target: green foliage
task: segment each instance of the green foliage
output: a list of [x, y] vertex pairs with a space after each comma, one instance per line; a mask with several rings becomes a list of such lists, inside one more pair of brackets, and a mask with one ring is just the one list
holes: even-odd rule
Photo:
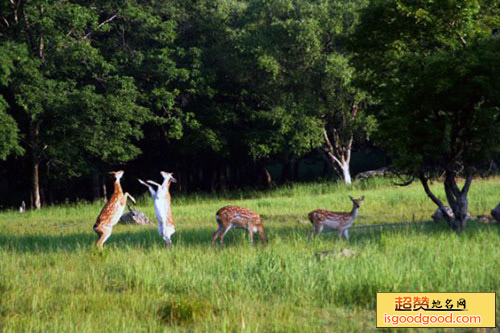
[[493, 24], [491, 18], [500, 9], [493, 1], [425, 1], [421, 2], [405, 1], [374, 1], [364, 12], [356, 36], [354, 47], [358, 53], [356, 59], [357, 65], [363, 76], [364, 85], [372, 91], [380, 101], [378, 138], [397, 156], [397, 164], [412, 175], [426, 168], [454, 168], [460, 165], [467, 167], [480, 164], [498, 153], [499, 138], [500, 97], [498, 90], [499, 47], [498, 38], [492, 35]]
[[423, 165], [435, 167], [453, 153], [462, 152], [459, 163], [484, 160], [498, 153], [498, 81], [498, 38], [490, 34], [500, 23], [498, 2], [491, 0], [412, 1], [408, 0], [375, 1], [283, 0], [123, 1], [34, 1], [19, 1], [18, 9], [11, 1], [0, 3], [0, 160], [27, 151], [24, 160], [42, 163], [41, 177], [50, 172], [52, 178], [85, 176], [135, 160], [145, 149], [147, 162], [153, 160], [196, 174], [206, 183], [217, 183], [229, 164], [249, 165], [249, 169], [260, 167], [271, 161], [283, 162], [299, 158], [324, 145], [324, 129], [342, 147], [346, 147], [354, 135], [356, 142], [376, 137], [398, 157], [399, 166], [413, 173]]
[[[152, 112], [161, 109], [168, 113], [172, 108], [176, 94], [174, 89], [167, 85], [176, 70], [167, 46], [172, 44], [175, 37], [172, 21], [164, 21], [153, 13], [150, 7], [134, 2], [118, 5], [111, 2], [104, 2], [98, 6], [89, 6], [84, 2], [54, 2], [36, 1], [23, 4], [24, 17], [16, 21], [9, 16], [10, 24], [2, 27], [0, 42], [6, 45], [16, 44], [15, 66], [1, 65], [2, 71], [11, 75], [6, 88], [14, 97], [9, 106], [10, 113], [23, 111], [24, 117], [16, 116], [28, 133], [29, 147], [38, 157], [53, 166], [52, 171], [72, 176], [87, 173], [97, 166], [96, 162], [114, 164], [126, 162], [136, 157], [141, 152], [135, 143], [143, 137], [142, 125], [149, 121], [165, 122], [166, 113], [155, 117]], [[126, 39], [121, 33], [126, 29], [131, 30], [135, 23], [139, 28]], [[138, 73], [148, 73], [151, 77], [160, 76], [148, 84], [143, 83], [148, 78]], [[148, 46], [150, 53], [140, 52]], [[149, 41], [145, 36], [154, 36]]]
[[[15, 119], [7, 113], [8, 108], [8, 104], [4, 98], [0, 94], [0, 160], [4, 160], [11, 154], [19, 155], [23, 153], [23, 149], [19, 144], [19, 130]], [[17, 53], [21, 49], [14, 43], [7, 42], [0, 44], [0, 87], [4, 87], [8, 85], [11, 79], [11, 75], [15, 67], [14, 63], [19, 56]]]
[[19, 139], [18, 128], [16, 123], [14, 119], [8, 114], [4, 111], [7, 109], [7, 104], [4, 99], [0, 97], [0, 160], [5, 160], [9, 155], [14, 154], [20, 154], [24, 151], [19, 145]]
[[[241, 36], [241, 57], [246, 64], [246, 72], [253, 73], [251, 88], [258, 101], [250, 102], [254, 109], [257, 108], [256, 117], [267, 124], [267, 129], [260, 135], [251, 135], [249, 150], [255, 159], [280, 154], [300, 156], [323, 144], [322, 133], [325, 123], [349, 133], [354, 129], [362, 130], [366, 127], [363, 121], [365, 117], [356, 118], [357, 125], [342, 120], [347, 119], [354, 105], [365, 101], [367, 95], [353, 85], [354, 71], [349, 62], [351, 56], [344, 43], [357, 23], [357, 11], [364, 6], [364, 2], [348, 1], [341, 4], [324, 1], [315, 2], [301, 1], [286, 1], [277, 3], [262, 1], [255, 1], [249, 6], [244, 23], [245, 29]], [[342, 137], [348, 138], [350, 133]]]

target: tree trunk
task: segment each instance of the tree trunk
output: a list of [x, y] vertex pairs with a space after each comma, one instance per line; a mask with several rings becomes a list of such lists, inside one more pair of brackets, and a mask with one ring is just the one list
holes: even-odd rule
[[344, 160], [341, 166], [344, 182], [347, 185], [351, 185], [352, 181], [351, 179], [350, 168], [349, 163], [345, 161]]
[[293, 175], [294, 181], [299, 181], [300, 173], [299, 175], [300, 163], [300, 159], [296, 160], [297, 159], [294, 159], [293, 168]]
[[216, 192], [217, 176], [217, 170], [214, 166], [212, 169], [212, 173], [210, 187], [210, 191], [211, 193], [215, 193]]
[[457, 175], [455, 171], [451, 170], [446, 170], [445, 175], [445, 183], [444, 181], [445, 191], [448, 202], [450, 206], [453, 211], [455, 218], [455, 224], [456, 230], [461, 231], [465, 229], [467, 224], [468, 202], [468, 192], [473, 178], [472, 174], [468, 170], [466, 177], [465, 183], [462, 189], [459, 189], [456, 180]]
[[445, 178], [444, 187], [448, 203], [454, 214], [454, 219], [450, 217], [446, 211], [444, 204], [432, 193], [428, 185], [428, 179], [421, 173], [419, 177], [426, 193], [439, 208], [441, 211], [443, 216], [450, 227], [456, 231], [461, 231], [466, 228], [467, 215], [468, 211], [468, 201], [467, 197], [473, 177], [471, 173], [467, 172], [466, 180], [462, 189], [459, 189], [456, 182], [456, 172], [451, 170], [445, 170]]
[[266, 167], [264, 165], [262, 168], [264, 180], [264, 183], [267, 189], [268, 189], [272, 188], [272, 177], [270, 173]]
[[39, 143], [38, 144], [39, 134], [39, 130], [40, 126], [38, 121], [32, 121], [30, 125], [30, 140], [32, 156], [32, 186], [33, 202], [35, 210], [41, 208], [40, 183], [39, 168], [40, 164]]
[[284, 183], [291, 179], [291, 171], [292, 167], [291, 164], [291, 160], [286, 160], [283, 165], [282, 171], [281, 174], [281, 182]]
[[219, 168], [219, 188], [220, 192], [226, 192], [227, 186], [227, 173], [226, 166], [223, 164], [221, 164]]
[[100, 189], [99, 175], [97, 172], [93, 174], [92, 179], [92, 189], [93, 201], [100, 199]]
[[347, 145], [342, 145], [338, 134], [334, 129], [334, 145], [332, 145], [327, 133], [326, 129], [323, 129], [323, 133], [324, 143], [322, 149], [323, 152], [326, 156], [328, 161], [335, 171], [337, 165], [342, 171], [342, 176], [345, 184], [349, 186], [352, 182], [350, 171], [350, 162], [353, 139], [353, 135], [351, 135], [348, 141]]
[[102, 175], [101, 180], [102, 178], [102, 189], [103, 201], [107, 202], [107, 194], [106, 179], [105, 175]]
[[40, 184], [39, 186], [39, 162], [35, 155], [34, 157], [33, 155], [32, 174], [32, 188], [33, 198], [34, 208], [36, 209], [40, 209], [41, 207]]

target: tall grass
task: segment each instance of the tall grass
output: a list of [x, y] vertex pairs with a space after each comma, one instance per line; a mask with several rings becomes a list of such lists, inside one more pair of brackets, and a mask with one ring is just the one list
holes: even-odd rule
[[[417, 184], [403, 188], [392, 186], [387, 179], [357, 183], [349, 189], [337, 184], [313, 184], [291, 185], [268, 192], [235, 192], [219, 197], [198, 196], [174, 197], [173, 212], [177, 227], [172, 250], [168, 252], [154, 226], [117, 225], [103, 252], [96, 250], [94, 244], [96, 237], [90, 229], [103, 203], [68, 205], [22, 214], [11, 211], [0, 214], [0, 322], [4, 330], [97, 331], [178, 331], [191, 330], [214, 331], [304, 331], [373, 330], [375, 326], [375, 293], [383, 291], [472, 292], [497, 292], [497, 323], [500, 316], [500, 281], [499, 277], [500, 227], [472, 222], [466, 231], [456, 235], [443, 225], [424, 223], [435, 208]], [[337, 240], [334, 234], [325, 234], [308, 244], [307, 237], [310, 227], [305, 215], [312, 209], [350, 210], [348, 195], [366, 195], [355, 224], [417, 222], [394, 227], [351, 230], [351, 241]], [[267, 247], [249, 245], [246, 234], [238, 229], [226, 235], [226, 249], [210, 248], [210, 235], [216, 228], [214, 216], [216, 210], [226, 204], [244, 205], [261, 213], [270, 242]], [[500, 178], [474, 181], [470, 196], [470, 209], [473, 215], [485, 213], [499, 202]], [[351, 258], [332, 256], [319, 261], [314, 253], [329, 249], [339, 250], [347, 247], [357, 253]], [[151, 201], [144, 196], [139, 209], [154, 219]], [[439, 183], [432, 188], [441, 195]]]

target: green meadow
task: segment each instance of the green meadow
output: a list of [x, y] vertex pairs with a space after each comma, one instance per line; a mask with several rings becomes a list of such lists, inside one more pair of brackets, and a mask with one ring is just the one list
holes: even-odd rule
[[[282, 187], [266, 192], [249, 191], [233, 192], [219, 196], [204, 195], [179, 197], [173, 188], [173, 212], [177, 230], [172, 248], [168, 251], [155, 226], [117, 225], [102, 252], [95, 248], [96, 237], [92, 227], [103, 203], [83, 203], [57, 206], [23, 214], [12, 211], [0, 212], [0, 326], [5, 331], [227, 331], [235, 332], [375, 330], [375, 310], [376, 292], [406, 291], [411, 292], [496, 292], [496, 319], [500, 323], [500, 225], [471, 221], [464, 232], [456, 234], [443, 224], [432, 223], [429, 219], [435, 208], [418, 183], [405, 187], [394, 186], [390, 179], [372, 179], [355, 183], [350, 188], [334, 183], [296, 184]], [[226, 235], [224, 249], [210, 247], [211, 234], [216, 230], [215, 211], [228, 203], [244, 206], [261, 213], [269, 242], [268, 246], [250, 246], [246, 232], [237, 228]], [[306, 238], [311, 226], [306, 217], [308, 212], [317, 208], [348, 212], [352, 206], [347, 194], [355, 197], [365, 195], [348, 241], [338, 240], [335, 233], [324, 233], [310, 243]], [[500, 178], [475, 179], [470, 192], [470, 212], [474, 215], [485, 214], [499, 203]], [[346, 247], [356, 253], [350, 258], [332, 255], [320, 260], [314, 254], [327, 250], [341, 250]], [[144, 192], [137, 207], [156, 222], [151, 199]], [[442, 184], [435, 182], [432, 188], [443, 198]], [[363, 227], [377, 224], [385, 227]]]

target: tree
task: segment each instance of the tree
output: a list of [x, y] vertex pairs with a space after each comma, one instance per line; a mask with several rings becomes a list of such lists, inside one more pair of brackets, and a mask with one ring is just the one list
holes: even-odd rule
[[137, 90], [133, 79], [118, 72], [116, 67], [105, 59], [99, 50], [95, 48], [90, 38], [97, 30], [106, 30], [111, 18], [94, 6], [88, 7], [85, 1], [77, 2], [55, 1], [29, 1], [18, 0], [2, 4], [3, 21], [0, 32], [0, 47], [14, 43], [18, 51], [6, 94], [12, 97], [9, 103], [9, 111], [22, 125], [26, 138], [26, 147], [30, 153], [32, 168], [32, 197], [35, 208], [41, 208], [40, 179], [40, 163], [62, 170], [64, 175], [75, 176], [88, 170], [91, 158], [117, 163], [131, 159], [140, 152], [131, 141], [141, 137], [140, 125], [149, 118], [149, 111], [137, 104]]
[[[362, 138], [368, 138], [377, 129], [377, 123], [375, 118], [364, 110], [370, 103], [370, 99], [366, 92], [355, 85], [355, 71], [350, 62], [352, 54], [346, 54], [344, 49], [340, 48], [327, 56], [321, 88], [322, 103], [319, 107], [319, 117], [324, 120], [323, 136], [324, 142], [321, 148], [333, 168], [340, 168], [345, 185], [351, 184], [350, 160], [355, 135], [360, 142]], [[356, 23], [350, 22], [351, 26]]]
[[253, 155], [262, 158], [284, 153], [285, 157], [302, 155], [319, 146], [333, 169], [340, 168], [345, 184], [351, 184], [351, 177], [349, 167], [351, 153], [355, 136], [361, 137], [362, 133], [373, 128], [375, 124], [374, 118], [365, 116], [364, 108], [368, 101], [367, 94], [354, 85], [354, 70], [349, 61], [352, 55], [346, 46], [348, 37], [357, 23], [359, 9], [365, 5], [365, 1], [346, 1], [339, 3], [328, 1], [283, 1], [278, 3], [262, 1], [256, 1], [251, 3], [245, 16], [245, 29], [241, 39], [242, 60], [247, 62], [247, 72], [254, 74], [248, 77], [253, 83], [248, 85], [248, 97], [256, 99], [247, 103], [251, 109], [255, 110], [255, 118], [261, 119], [266, 130], [262, 135], [251, 135], [249, 149]]
[[[0, 93], [0, 160], [5, 160], [10, 155], [14, 154], [19, 155], [23, 153], [23, 149], [19, 144], [19, 131], [17, 123], [13, 117], [7, 113], [8, 103]], [[12, 70], [13, 72], [16, 50], [16, 46], [11, 44], [5, 44], [0, 50], [0, 87], [6, 87], [9, 83]]]
[[[379, 137], [385, 146], [395, 154], [397, 167], [406, 174], [421, 181], [426, 193], [442, 211], [452, 229], [459, 230], [465, 229], [468, 204], [468, 194], [473, 178], [475, 166], [498, 153], [499, 149], [500, 96], [499, 91], [500, 46], [498, 36], [492, 35], [493, 27], [498, 26], [498, 4], [493, 1], [408, 1], [374, 1], [364, 12], [357, 31], [354, 46], [358, 54], [355, 62], [365, 78], [364, 84], [380, 101], [379, 117], [380, 125]], [[428, 184], [429, 180], [437, 172], [444, 172], [444, 188], [447, 200], [455, 215], [455, 220], [448, 218], [443, 202], [432, 192]], [[463, 186], [459, 186], [461, 175], [465, 178]]]

